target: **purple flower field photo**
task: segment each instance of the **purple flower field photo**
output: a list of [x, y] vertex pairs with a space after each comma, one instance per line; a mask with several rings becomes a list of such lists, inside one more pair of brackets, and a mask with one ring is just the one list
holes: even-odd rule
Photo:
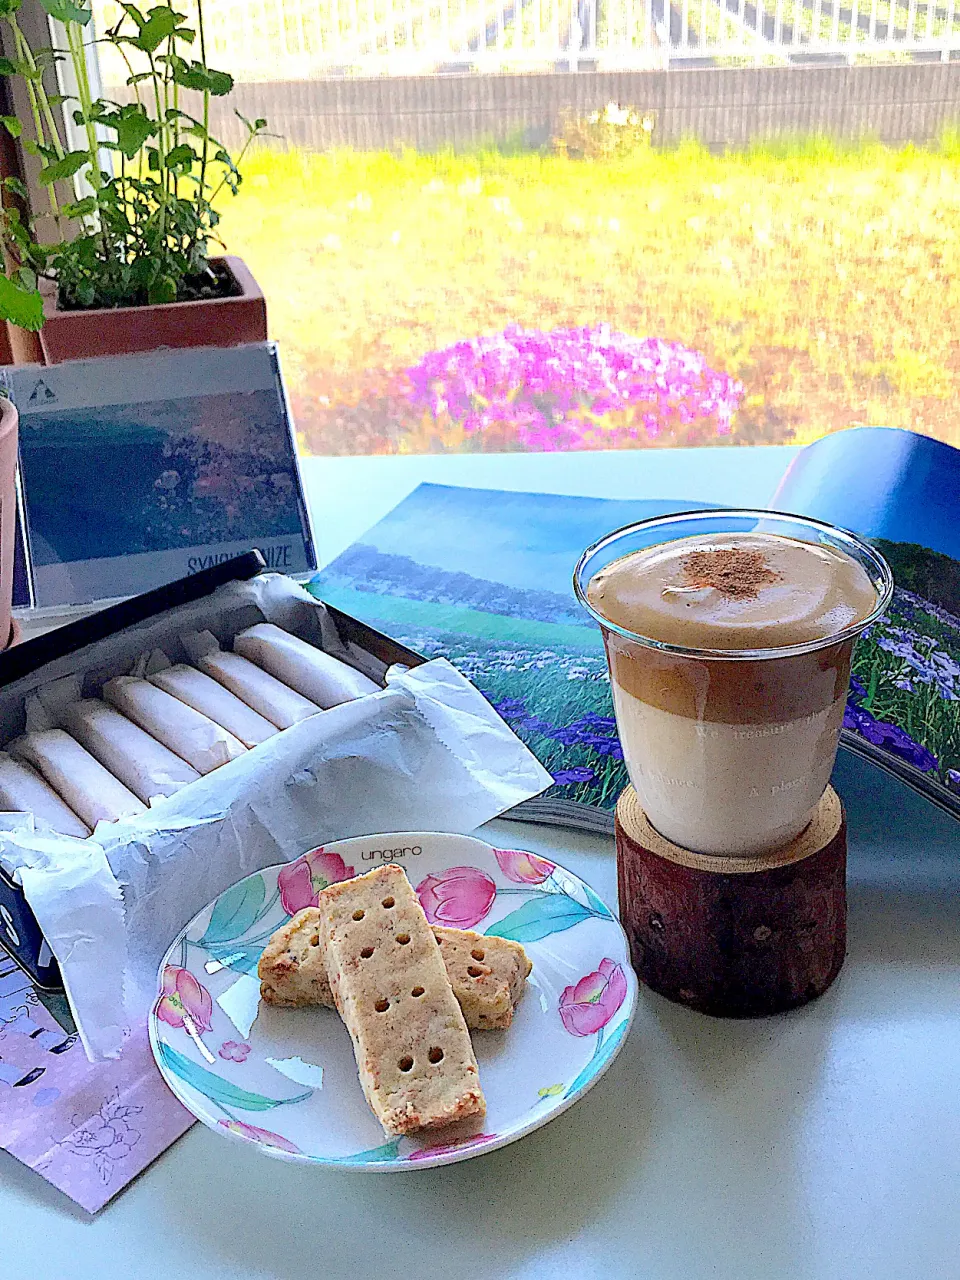
[[960, 797], [960, 617], [908, 590], [897, 588], [886, 617], [865, 632], [856, 649], [844, 728], [871, 746], [903, 763]]

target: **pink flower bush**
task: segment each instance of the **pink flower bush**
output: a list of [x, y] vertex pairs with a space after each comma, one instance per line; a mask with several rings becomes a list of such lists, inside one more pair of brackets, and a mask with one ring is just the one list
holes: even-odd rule
[[[652, 442], [665, 432], [680, 433], [687, 444], [730, 433], [733, 416], [745, 394], [741, 382], [710, 368], [702, 354], [679, 343], [618, 333], [603, 325], [546, 332], [511, 326], [496, 334], [463, 341], [429, 354], [407, 372], [409, 401], [416, 410], [459, 423], [468, 434], [503, 438], [504, 443], [530, 450], [558, 450], [605, 447], [637, 440]], [[687, 438], [691, 428], [697, 429], [698, 439]]]
[[501, 870], [511, 880], [518, 883], [534, 885], [543, 883], [555, 870], [555, 864], [526, 851], [495, 849], [494, 853]]
[[252, 1141], [265, 1144], [291, 1154], [301, 1154], [300, 1148], [282, 1136], [267, 1130], [239, 1121], [231, 1119], [218, 1121], [220, 1126], [242, 1138]]
[[330, 884], [351, 878], [356, 874], [354, 867], [346, 865], [340, 855], [333, 853], [325, 853], [322, 847], [305, 854], [279, 872], [278, 883], [282, 905], [289, 917], [310, 906], [317, 906], [319, 893]]
[[581, 978], [576, 985], [566, 987], [560, 996], [559, 1013], [566, 1030], [576, 1036], [586, 1036], [596, 1033], [610, 1021], [622, 1005], [627, 993], [627, 983], [622, 967], [609, 958], [603, 958], [597, 970]]
[[251, 1047], [249, 1043], [229, 1040], [223, 1042], [220, 1047], [218, 1056], [222, 1059], [238, 1063], [243, 1063], [249, 1055]]
[[416, 891], [428, 920], [431, 924], [464, 929], [471, 928], [489, 912], [496, 895], [496, 884], [490, 876], [475, 866], [452, 867], [438, 875], [429, 875], [417, 886]]
[[158, 1019], [176, 1028], [185, 1028], [188, 1020], [197, 1033], [211, 1030], [212, 1001], [209, 993], [187, 969], [167, 965], [164, 970], [162, 989], [155, 1010]]

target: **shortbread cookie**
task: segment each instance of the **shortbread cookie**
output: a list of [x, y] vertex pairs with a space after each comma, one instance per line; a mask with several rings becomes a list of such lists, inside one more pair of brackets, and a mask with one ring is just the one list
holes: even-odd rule
[[247, 748], [231, 733], [205, 715], [149, 681], [131, 676], [119, 676], [107, 682], [102, 691], [104, 699], [203, 776], [246, 753]]
[[259, 623], [239, 633], [234, 640], [234, 650], [313, 702], [326, 709], [379, 690], [379, 686], [359, 671], [272, 623]]
[[438, 943], [403, 869], [391, 863], [353, 879], [335, 883], [324, 892], [319, 936], [336, 1007], [352, 1038], [361, 1084], [368, 1102], [387, 1133], [397, 1136], [486, 1113], [477, 1064], [465, 1021], [448, 980]]
[[51, 729], [26, 734], [7, 745], [6, 749], [12, 756], [33, 766], [81, 820], [91, 829], [100, 821], [110, 822], [147, 811], [145, 805], [64, 730]]
[[173, 794], [201, 776], [194, 768], [113, 707], [98, 699], [85, 699], [67, 706], [62, 713], [62, 724], [94, 757], [144, 803]]
[[278, 728], [247, 705], [233, 693], [208, 675], [186, 664], [177, 664], [164, 668], [147, 677], [151, 682], [222, 726], [250, 749], [278, 733]]
[[[457, 930], [438, 926], [434, 929], [449, 980], [469, 1029], [504, 1029], [508, 1027], [532, 966], [521, 945], [507, 939], [489, 938], [469, 930]], [[335, 1007], [319, 942], [320, 909], [311, 907], [304, 909], [277, 930], [265, 948], [258, 966], [263, 1001], [276, 1006], [297, 1007], [321, 1005]]]
[[0, 809], [6, 812], [19, 812], [32, 813], [36, 819], [62, 834], [83, 838], [90, 834], [90, 830], [36, 770], [31, 765], [14, 759], [5, 752], [0, 752]]
[[485, 936], [472, 931], [437, 927], [435, 931], [450, 982], [469, 1028], [480, 1029], [506, 1029], [511, 1025], [515, 1007], [521, 995], [532, 965], [522, 946], [511, 940]]
[[274, 932], [263, 951], [258, 964], [258, 975], [261, 981], [261, 997], [266, 1003], [281, 1007], [303, 1007], [320, 1005], [333, 1008], [334, 1004], [320, 942], [321, 913], [317, 907], [307, 907], [296, 914]]

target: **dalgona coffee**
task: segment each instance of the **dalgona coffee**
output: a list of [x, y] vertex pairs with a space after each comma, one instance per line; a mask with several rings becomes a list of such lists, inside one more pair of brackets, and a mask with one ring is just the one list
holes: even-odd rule
[[[630, 777], [650, 821], [668, 840], [702, 853], [749, 855], [784, 845], [801, 832], [812, 815], [832, 772], [848, 686], [853, 637], [829, 642], [867, 618], [877, 607], [878, 591], [862, 566], [839, 548], [766, 532], [732, 532], [680, 538], [631, 552], [596, 572], [586, 586], [586, 597], [595, 613], [638, 639], [604, 628], [618, 726]], [[808, 652], [775, 653], [809, 645]]]

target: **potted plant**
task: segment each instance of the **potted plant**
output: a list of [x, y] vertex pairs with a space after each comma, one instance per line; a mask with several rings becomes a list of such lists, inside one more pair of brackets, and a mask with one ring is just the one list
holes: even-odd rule
[[[161, 4], [146, 11], [124, 2], [120, 20], [99, 40], [124, 60], [132, 101], [123, 103], [92, 97], [86, 59], [86, 31], [92, 18], [88, 0], [38, 0], [63, 34], [57, 48], [31, 49], [17, 20], [21, 0], [0, 0], [0, 18], [8, 27], [10, 57], [0, 58], [0, 73], [23, 81], [30, 112], [0, 118], [1, 123], [40, 164], [39, 179], [50, 203], [42, 225], [55, 228], [53, 242], [39, 239], [40, 220], [21, 216], [14, 200], [6, 199], [0, 225], [8, 269], [0, 278], [0, 318], [26, 329], [38, 330], [46, 362], [148, 350], [161, 347], [228, 346], [267, 339], [264, 297], [239, 259], [215, 255], [218, 198], [225, 189], [235, 194], [242, 179], [237, 165], [266, 122], [243, 120], [249, 135], [237, 161], [209, 132], [210, 101], [231, 91], [232, 77], [207, 65], [201, 3], [195, 30], [173, 7]], [[51, 94], [49, 84], [56, 63], [62, 61], [74, 94]], [[8, 176], [3, 185], [21, 203], [29, 198], [24, 184]], [[76, 127], [71, 141], [56, 112], [60, 105]]]

